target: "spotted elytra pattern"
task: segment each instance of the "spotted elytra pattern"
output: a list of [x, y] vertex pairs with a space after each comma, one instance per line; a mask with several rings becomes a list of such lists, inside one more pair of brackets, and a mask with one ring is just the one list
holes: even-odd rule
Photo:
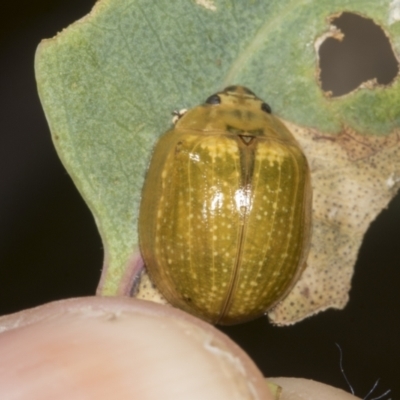
[[309, 246], [311, 223], [311, 190], [308, 164], [295, 139], [280, 121], [272, 115], [270, 107], [243, 86], [232, 86], [212, 96], [203, 104], [188, 111], [177, 119], [175, 126], [160, 138], [155, 148], [143, 190], [139, 221], [139, 235], [141, 251], [151, 278], [164, 296], [171, 304], [212, 323], [233, 324], [253, 319], [265, 313], [286, 295], [298, 278], [305, 264]]

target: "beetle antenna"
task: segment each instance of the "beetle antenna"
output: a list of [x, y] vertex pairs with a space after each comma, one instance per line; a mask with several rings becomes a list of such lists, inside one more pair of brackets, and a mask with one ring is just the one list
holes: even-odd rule
[[355, 395], [354, 390], [347, 377], [344, 371], [343, 366], [343, 355], [342, 350], [339, 344], [337, 343], [335, 343], [339, 350], [340, 356], [340, 369], [343, 376], [348, 386], [349, 387], [352, 394]]

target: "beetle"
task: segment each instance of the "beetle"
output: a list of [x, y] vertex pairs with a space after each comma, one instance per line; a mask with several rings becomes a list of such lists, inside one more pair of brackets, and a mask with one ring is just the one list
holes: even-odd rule
[[310, 243], [312, 194], [309, 166], [306, 158], [294, 137], [280, 120], [272, 114], [270, 106], [244, 86], [230, 86], [208, 98], [204, 103], [185, 112], [176, 114], [174, 126], [161, 137], [155, 146], [143, 188], [139, 217], [139, 240], [141, 253], [151, 279], [169, 303], [211, 323], [228, 325], [244, 322], [263, 315], [285, 297], [298, 279], [305, 266]]

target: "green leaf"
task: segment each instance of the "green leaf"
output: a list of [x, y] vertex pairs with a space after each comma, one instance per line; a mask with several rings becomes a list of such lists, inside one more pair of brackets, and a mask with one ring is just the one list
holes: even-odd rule
[[51, 39], [43, 41], [37, 50], [35, 67], [39, 93], [59, 156], [94, 215], [102, 237], [106, 254], [101, 294], [116, 295], [138, 245], [137, 223], [141, 189], [154, 142], [171, 124], [171, 112], [176, 109], [188, 108], [203, 102], [208, 96], [229, 84], [245, 85], [270, 104], [275, 113], [292, 123], [332, 135], [339, 133], [344, 126], [363, 134], [386, 135], [400, 125], [400, 93], [398, 80], [391, 86], [358, 90], [349, 95], [333, 99], [323, 93], [318, 82], [317, 40], [329, 31], [329, 17], [342, 11], [355, 12], [372, 19], [384, 28], [398, 55], [400, 48], [400, 30], [392, 0], [254, 0], [250, 1], [228, 0], [160, 0], [153, 2], [142, 0], [100, 0], [90, 14]]

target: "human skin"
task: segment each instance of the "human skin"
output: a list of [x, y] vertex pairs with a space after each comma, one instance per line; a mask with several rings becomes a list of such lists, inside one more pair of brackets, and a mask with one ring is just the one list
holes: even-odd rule
[[[161, 399], [165, 400], [196, 399], [240, 400], [245, 399], [271, 400], [272, 398], [262, 375], [250, 358], [231, 340], [212, 326], [172, 307], [126, 298], [87, 297], [60, 301], [0, 318], [0, 397], [6, 399], [97, 399]], [[357, 398], [345, 392], [316, 382], [292, 378], [270, 378], [284, 388], [280, 400], [312, 399], [325, 400], [349, 400]]]

